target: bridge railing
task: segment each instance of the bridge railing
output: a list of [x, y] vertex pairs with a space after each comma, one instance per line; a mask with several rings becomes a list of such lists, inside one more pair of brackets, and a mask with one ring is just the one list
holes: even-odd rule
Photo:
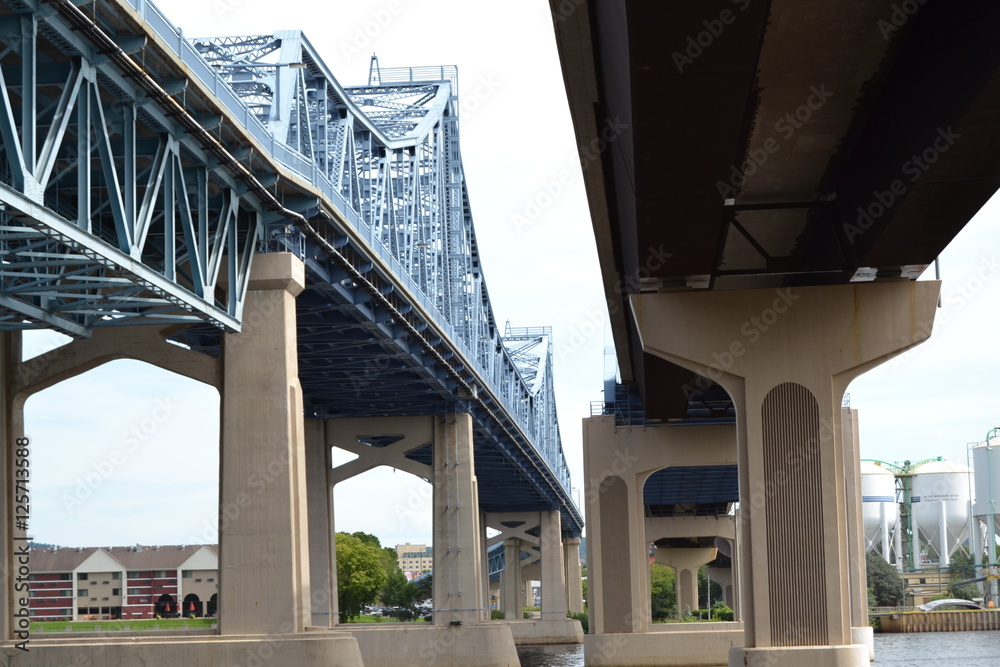
[[[426, 103], [428, 116], [423, 124], [416, 118], [409, 133], [395, 134], [367, 116], [352, 99], [352, 90], [341, 87], [300, 32], [283, 33], [275, 41], [282, 50], [295, 44], [298, 54], [282, 52], [280, 64], [261, 65], [273, 68], [269, 81], [284, 105], [280, 110], [274, 98], [270, 117], [261, 117], [231, 84], [225, 69], [213, 65], [154, 4], [145, 0], [125, 0], [157, 35], [281, 165], [312, 182], [341, 213], [411, 295], [435, 321], [460, 353], [475, 366], [485, 385], [509, 413], [570, 497], [571, 482], [558, 430], [551, 380], [551, 349], [543, 357], [546, 384], [541, 392], [527, 383], [497, 329], [481, 272], [472, 258], [478, 254], [458, 144], [457, 72], [451, 67], [394, 68], [382, 70], [381, 85], [426, 85], [427, 80], [456, 82], [442, 85], [447, 100], [433, 98]], [[394, 241], [400, 230], [392, 226], [400, 212], [389, 210], [389, 223], [374, 197], [379, 196], [392, 203], [393, 193], [380, 190], [387, 183], [402, 188], [408, 175], [397, 170], [396, 157], [421, 153], [445, 180], [436, 214], [443, 217], [424, 227], [443, 230], [443, 238], [411, 239], [403, 245]], [[326, 120], [327, 109], [318, 107], [307, 95], [305, 67], [281, 67], [294, 63], [308, 67], [313, 81], [322, 81], [325, 97], [347, 113], [347, 122], [336, 126]], [[434, 245], [433, 263], [410, 260], [418, 240]], [[313, 126], [322, 117], [322, 142], [301, 128]], [[433, 275], [429, 283], [415, 279], [420, 275]], [[276, 122], [283, 108], [285, 121]], [[288, 120], [300, 116], [310, 122]], [[551, 348], [551, 336], [544, 343]], [[415, 198], [424, 193], [408, 193]]]

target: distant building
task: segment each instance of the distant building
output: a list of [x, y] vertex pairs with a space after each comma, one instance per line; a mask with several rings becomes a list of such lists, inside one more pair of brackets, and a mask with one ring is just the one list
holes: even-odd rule
[[30, 550], [29, 613], [32, 620], [89, 620], [119, 618], [125, 620], [180, 616], [214, 616], [218, 607], [218, 557], [216, 545], [173, 545], [94, 548], [35, 548]]
[[419, 573], [432, 571], [433, 567], [433, 557], [432, 548], [422, 544], [414, 545], [408, 543], [403, 545], [396, 545], [397, 561], [400, 568], [403, 572]]

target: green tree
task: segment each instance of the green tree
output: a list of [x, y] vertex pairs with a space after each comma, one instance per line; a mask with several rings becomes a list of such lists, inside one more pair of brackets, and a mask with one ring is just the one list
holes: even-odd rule
[[426, 589], [407, 580], [404, 574], [397, 568], [396, 572], [389, 576], [387, 583], [380, 596], [383, 603], [392, 609], [392, 616], [403, 621], [411, 621], [419, 615], [418, 604], [428, 598]]
[[699, 568], [697, 577], [699, 608], [704, 609], [709, 608], [709, 601], [705, 595], [709, 592], [706, 588], [706, 583], [709, 583], [711, 598], [711, 604], [714, 605], [723, 598], [723, 591], [721, 585], [714, 581], [710, 581], [705, 574], [705, 567]]
[[379, 538], [375, 535], [359, 531], [350, 534], [364, 543], [375, 547], [379, 552], [379, 557], [387, 577], [391, 577], [396, 573], [401, 571], [398, 565], [398, 555], [395, 549], [391, 547], [382, 547]]
[[875, 551], [866, 552], [867, 586], [873, 590], [876, 606], [903, 606], [905, 595], [905, 583], [896, 571], [894, 567], [889, 564]]
[[366, 533], [362, 531], [357, 531], [350, 534], [356, 538], [379, 549], [382, 549], [379, 538], [372, 534]]
[[971, 600], [982, 595], [977, 585], [972, 583], [957, 585], [958, 582], [975, 578], [976, 574], [972, 556], [966, 548], [962, 547], [952, 556], [948, 570], [951, 582], [949, 586], [950, 597], [962, 599]]
[[675, 573], [672, 569], [662, 564], [653, 562], [650, 566], [650, 584], [652, 619], [661, 621], [674, 616], [676, 611]]
[[388, 579], [377, 542], [373, 544], [354, 535], [338, 532], [336, 536], [336, 546], [339, 607], [342, 621], [349, 621], [359, 616], [365, 606], [373, 603], [386, 584]]

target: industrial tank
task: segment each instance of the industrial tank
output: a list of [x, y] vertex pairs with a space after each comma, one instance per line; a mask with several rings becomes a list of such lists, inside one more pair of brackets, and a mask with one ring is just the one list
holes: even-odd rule
[[871, 461], [861, 461], [860, 467], [861, 477], [862, 515], [866, 551], [875, 550], [888, 562], [893, 562], [890, 558], [891, 547], [890, 538], [898, 523], [899, 509], [895, 497], [895, 476], [892, 472]]
[[973, 505], [973, 515], [981, 520], [984, 524], [988, 524], [990, 511], [990, 498], [992, 497], [995, 524], [992, 531], [995, 536], [1000, 530], [1000, 486], [1000, 444], [995, 441], [988, 446], [984, 444], [972, 448], [972, 453], [975, 501]]
[[[951, 555], [966, 539], [968, 533], [970, 493], [969, 482], [969, 468], [949, 461], [940, 460], [927, 462], [915, 467], [911, 481], [911, 503], [914, 522], [919, 532], [919, 543], [939, 555], [937, 562], [943, 566], [948, 564]], [[931, 553], [929, 562], [935, 562], [935, 557]]]

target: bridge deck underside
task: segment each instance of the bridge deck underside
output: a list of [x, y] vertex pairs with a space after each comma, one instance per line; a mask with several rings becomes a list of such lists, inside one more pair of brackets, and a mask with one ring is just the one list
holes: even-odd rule
[[730, 504], [739, 501], [737, 466], [697, 466], [692, 467], [671, 467], [660, 470], [649, 477], [643, 488], [643, 498], [647, 516], [725, 515]]

